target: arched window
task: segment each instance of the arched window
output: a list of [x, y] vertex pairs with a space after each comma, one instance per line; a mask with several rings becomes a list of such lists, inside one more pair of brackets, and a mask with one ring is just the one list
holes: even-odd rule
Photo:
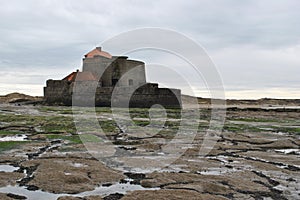
[[128, 81], [129, 86], [132, 86], [133, 85], [133, 81], [134, 80], [130, 79]]

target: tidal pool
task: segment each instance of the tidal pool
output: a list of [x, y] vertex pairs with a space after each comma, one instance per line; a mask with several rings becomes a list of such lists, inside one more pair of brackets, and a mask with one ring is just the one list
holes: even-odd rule
[[158, 190], [161, 188], [145, 188], [140, 185], [138, 185], [127, 183], [117, 183], [107, 187], [102, 186], [98, 187], [91, 191], [88, 191], [77, 194], [57, 194], [46, 192], [40, 190], [34, 191], [30, 191], [25, 188], [27, 187], [13, 186], [8, 186], [0, 188], [0, 192], [3, 193], [9, 193], [16, 194], [18, 195], [27, 197], [27, 199], [34, 200], [42, 200], [40, 199], [55, 200], [62, 196], [83, 197], [94, 195], [98, 195], [103, 197], [112, 194], [118, 193], [125, 194], [129, 191], [146, 190]]
[[23, 134], [21, 135], [16, 135], [10, 136], [0, 137], [0, 141], [25, 141], [27, 137], [27, 136]]
[[20, 168], [9, 165], [0, 165], [0, 172], [13, 172], [19, 169]]

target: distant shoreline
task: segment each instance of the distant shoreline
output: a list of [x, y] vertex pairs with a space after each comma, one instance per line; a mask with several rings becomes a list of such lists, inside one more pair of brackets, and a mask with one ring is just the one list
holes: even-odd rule
[[[244, 107], [258, 107], [256, 106], [263, 107], [273, 108], [280, 107], [278, 108], [289, 107], [296, 107], [300, 106], [300, 99], [296, 99], [266, 98], [263, 98], [259, 99], [226, 99], [226, 105], [230, 107], [237, 105]], [[43, 101], [43, 96], [32, 96], [25, 94], [14, 92], [16, 93], [10, 93], [6, 95], [0, 95], [0, 103], [14, 103], [30, 101]], [[199, 106], [200, 105], [210, 105], [212, 99], [209, 98], [195, 97], [187, 95], [182, 95], [182, 102], [188, 104], [195, 103], [195, 98], [197, 98]], [[215, 99], [213, 100], [217, 101], [221, 100]], [[224, 103], [222, 99], [221, 101]]]

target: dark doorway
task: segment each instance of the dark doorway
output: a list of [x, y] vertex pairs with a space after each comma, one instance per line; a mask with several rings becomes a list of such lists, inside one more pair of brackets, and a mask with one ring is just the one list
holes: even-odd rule
[[112, 86], [116, 86], [117, 82], [118, 82], [118, 79], [112, 79]]

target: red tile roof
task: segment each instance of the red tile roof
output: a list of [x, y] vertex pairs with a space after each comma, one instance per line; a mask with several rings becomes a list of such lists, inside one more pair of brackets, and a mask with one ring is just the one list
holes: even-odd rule
[[111, 59], [112, 57], [112, 55], [111, 55], [107, 52], [101, 50], [101, 47], [96, 47], [96, 48], [85, 55], [85, 58], [93, 58], [95, 56], [100, 56], [105, 57]]
[[97, 81], [97, 78], [90, 72], [83, 72], [75, 71], [77, 72], [73, 72], [64, 78], [63, 80], [67, 80], [71, 82], [78, 81]]
[[78, 72], [73, 72], [64, 78], [63, 79], [63, 80], [74, 81]]

